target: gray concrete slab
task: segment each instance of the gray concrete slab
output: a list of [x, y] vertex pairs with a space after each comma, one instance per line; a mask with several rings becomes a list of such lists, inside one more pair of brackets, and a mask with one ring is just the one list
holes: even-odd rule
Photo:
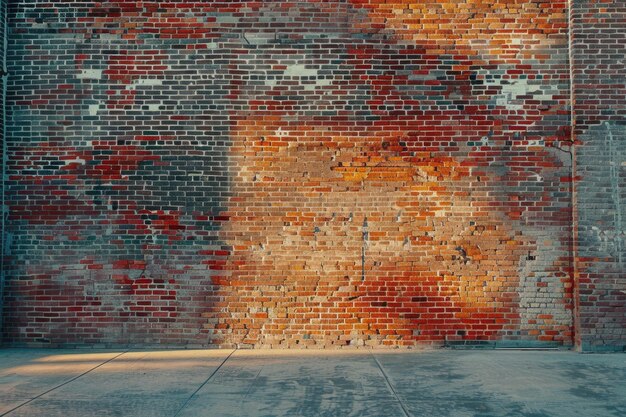
[[626, 416], [626, 354], [604, 355], [584, 355], [568, 352], [502, 351], [435, 351], [414, 356], [409, 361], [405, 356], [396, 354], [379, 354], [377, 357], [400, 398], [406, 404], [410, 414], [416, 416], [519, 416], [523, 417], [556, 416], [621, 416]]
[[[62, 417], [79, 416], [173, 416], [202, 383], [219, 367], [232, 351], [202, 350], [171, 351], [137, 351], [122, 353], [114, 352], [115, 360], [103, 364], [89, 373], [38, 398], [8, 414], [10, 416], [58, 416]], [[46, 361], [70, 369], [83, 364], [79, 357], [90, 354], [74, 355], [56, 355]]]
[[30, 400], [91, 370], [116, 356], [117, 352], [103, 352], [91, 351], [79, 353], [75, 350], [64, 351], [60, 350], [32, 350], [2, 349], [0, 353], [0, 415], [3, 415], [14, 408]]
[[388, 388], [373, 356], [367, 352], [275, 351], [238, 351], [203, 388], [198, 392], [181, 413], [181, 417], [212, 415], [223, 417], [251, 416], [403, 416], [400, 405]]
[[277, 416], [375, 416], [396, 417], [441, 416], [598, 417], [626, 415], [626, 354], [582, 355], [571, 352], [505, 351], [244, 351], [191, 350], [114, 352], [0, 349], [0, 417], [33, 416], [83, 417], [88, 416], [248, 417]]

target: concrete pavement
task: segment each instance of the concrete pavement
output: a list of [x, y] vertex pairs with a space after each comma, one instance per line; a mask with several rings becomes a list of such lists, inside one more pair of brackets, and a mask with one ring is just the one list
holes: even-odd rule
[[124, 351], [4, 349], [0, 352], [0, 417], [41, 416], [85, 417], [89, 416], [178, 417], [205, 416], [215, 417], [308, 416], [401, 417], [414, 416], [518, 416], [523, 417], [556, 416], [626, 416], [626, 354], [586, 355], [561, 351], [438, 350], [430, 351], [324, 351], [202, 350]]

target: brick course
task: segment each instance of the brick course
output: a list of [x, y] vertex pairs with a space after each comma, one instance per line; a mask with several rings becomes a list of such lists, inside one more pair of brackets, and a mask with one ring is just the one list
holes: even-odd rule
[[574, 341], [574, 272], [572, 256], [572, 175], [568, 11], [566, 2], [485, 1], [481, 2], [353, 1], [57, 2], [23, 0], [9, 4], [8, 155], [6, 185], [9, 213], [3, 337], [8, 344], [72, 345], [77, 344], [290, 347], [391, 346], [488, 342], [516, 346], [571, 345]]

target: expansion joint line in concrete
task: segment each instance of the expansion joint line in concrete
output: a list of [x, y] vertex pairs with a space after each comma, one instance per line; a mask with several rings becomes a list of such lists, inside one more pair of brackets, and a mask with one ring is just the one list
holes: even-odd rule
[[0, 415], [2, 417], [6, 416], [24, 406], [44, 396], [49, 393], [58, 389], [88, 374], [97, 369], [129, 352], [127, 350], [105, 361], [82, 373], [42, 393], [30, 399], [8, 411]]
[[208, 377], [187, 399], [176, 412], [173, 417], [177, 417], [190, 402], [195, 396], [217, 373], [222, 367], [238, 349], [234, 349], [220, 364]]
[[411, 413], [408, 410], [396, 391], [388, 377], [383, 367], [379, 361], [374, 354], [371, 354], [379, 369], [389, 389], [399, 404], [402, 411], [405, 417], [413, 417]]

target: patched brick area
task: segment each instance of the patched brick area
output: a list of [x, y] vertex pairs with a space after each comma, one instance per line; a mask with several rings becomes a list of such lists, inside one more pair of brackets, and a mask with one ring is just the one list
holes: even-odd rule
[[[571, 14], [566, 3], [507, 0], [426, 2], [394, 0], [139, 2], [52, 2], [23, 0], [8, 5], [8, 56], [6, 197], [5, 282], [2, 332], [4, 343], [55, 346], [84, 344], [289, 347], [396, 346], [490, 343], [511, 346], [569, 346], [579, 339], [586, 345], [624, 345], [623, 192], [625, 136], [623, 100], [623, 30], [603, 16], [591, 29], [581, 8], [619, 8], [620, 2], [576, 2]], [[588, 50], [596, 45], [592, 32], [611, 40], [597, 63]], [[573, 85], [577, 98], [573, 133], [570, 70], [581, 76]], [[617, 74], [614, 83], [593, 78], [594, 70], [605, 75], [604, 64]], [[574, 139], [585, 145], [573, 153]]]

